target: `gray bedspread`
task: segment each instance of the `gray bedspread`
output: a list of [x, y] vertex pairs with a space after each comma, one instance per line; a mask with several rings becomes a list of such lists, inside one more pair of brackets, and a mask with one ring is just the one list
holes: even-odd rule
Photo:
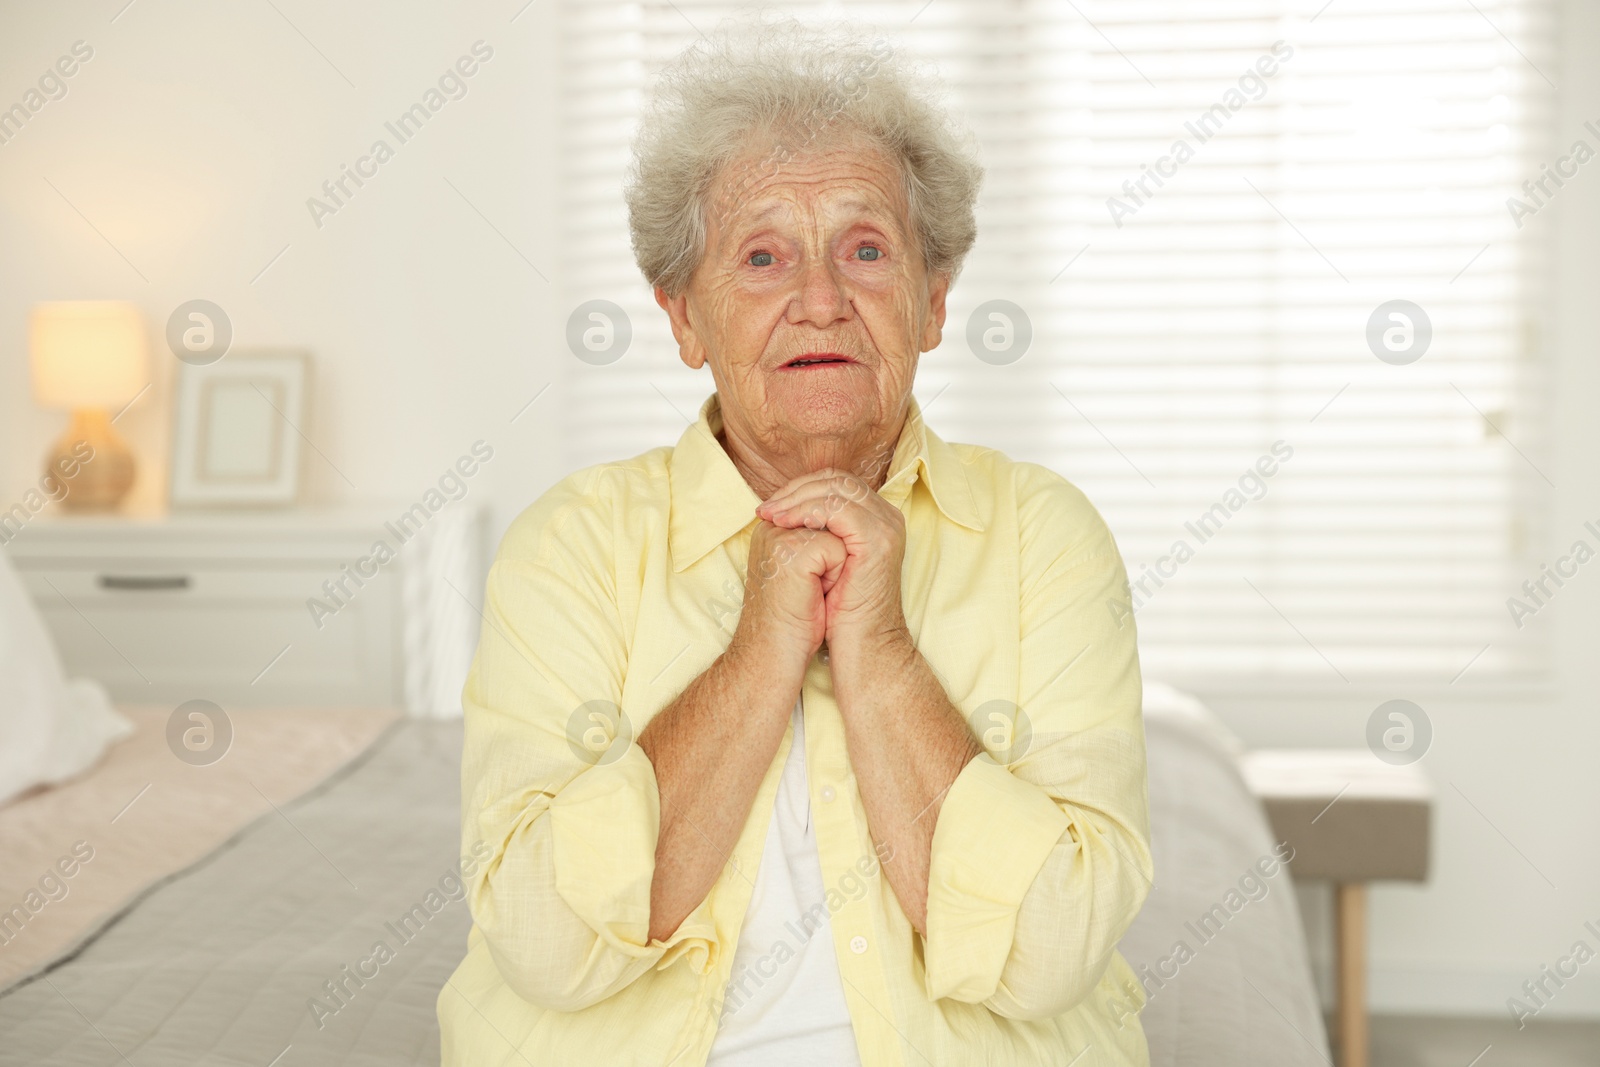
[[[456, 880], [459, 725], [407, 721], [316, 791], [250, 827], [203, 862], [154, 887], [69, 958], [0, 995], [0, 1064], [163, 1067], [186, 1064], [292, 1067], [313, 1064], [436, 1064], [439, 1056], [434, 999], [463, 953], [469, 917]], [[1256, 861], [1272, 851], [1265, 820], [1244, 789], [1227, 750], [1205, 723], [1178, 713], [1147, 717], [1156, 884], [1122, 951], [1137, 972], [1149, 965], [1151, 997], [1143, 1016], [1155, 1067], [1230, 1067], [1326, 1063], [1327, 1047], [1287, 871], [1249, 882]], [[1193, 954], [1173, 953], [1182, 940]]]
[[1155, 885], [1119, 949], [1147, 988], [1148, 1002], [1141, 1015], [1154, 1067], [1332, 1066], [1332, 1062], [1291, 879], [1292, 865], [1278, 864], [1266, 815], [1246, 787], [1235, 762], [1243, 747], [1195, 700], [1166, 687], [1147, 683], [1144, 696]]

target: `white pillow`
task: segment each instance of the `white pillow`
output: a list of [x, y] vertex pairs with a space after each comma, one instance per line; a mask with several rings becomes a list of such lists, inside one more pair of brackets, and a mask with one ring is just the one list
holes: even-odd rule
[[65, 678], [59, 656], [37, 610], [4, 552], [0, 552], [0, 805], [35, 786], [61, 782], [86, 770], [100, 759], [110, 744], [133, 733], [133, 724], [114, 710], [104, 689], [93, 681]]

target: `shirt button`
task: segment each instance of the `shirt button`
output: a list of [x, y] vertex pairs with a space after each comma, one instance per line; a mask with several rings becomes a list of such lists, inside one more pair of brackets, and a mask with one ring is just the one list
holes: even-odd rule
[[835, 798], [835, 790], [830, 786], [823, 786], [820, 792], [821, 799], [825, 802], [832, 802]]
[[825, 647], [821, 649], [819, 654], [821, 662], [825, 663], [825, 664], [829, 662], [829, 650]]
[[868, 943], [866, 938], [858, 935], [852, 938], [849, 944], [853, 953], [859, 955], [865, 953], [868, 947]]

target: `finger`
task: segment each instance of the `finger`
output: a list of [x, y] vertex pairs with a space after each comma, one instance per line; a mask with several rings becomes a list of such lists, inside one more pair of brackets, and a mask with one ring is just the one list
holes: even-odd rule
[[842, 562], [821, 576], [821, 587], [825, 599], [840, 579], [844, 566]]
[[821, 494], [809, 499], [798, 499], [790, 506], [770, 512], [768, 518], [773, 525], [790, 529], [806, 528], [831, 532], [850, 541], [860, 538], [881, 538], [896, 539], [905, 522], [893, 506], [880, 499], [873, 503], [854, 503], [834, 494]]
[[795, 546], [793, 554], [805, 571], [814, 577], [823, 578], [827, 584], [836, 579], [840, 570], [849, 556], [848, 548], [840, 537], [826, 530], [816, 531], [803, 542]]
[[777, 526], [790, 529], [807, 528], [820, 531], [826, 530], [841, 535], [849, 531], [863, 531], [883, 522], [883, 517], [874, 515], [859, 504], [852, 503], [835, 494], [819, 494], [813, 497], [796, 499], [790, 505], [767, 512], [767, 519]]
[[847, 478], [838, 478], [831, 481], [818, 481], [806, 484], [783, 497], [763, 504], [758, 514], [777, 524], [792, 527], [803, 523], [820, 529], [834, 515], [854, 509], [862, 509], [883, 519], [892, 519], [888, 512], [894, 508], [878, 494], [865, 487], [864, 483]]
[[[781, 493], [758, 507], [757, 514], [777, 524], [791, 526], [805, 524], [817, 527], [824, 525], [830, 516], [854, 506], [876, 510], [881, 517], [887, 518], [886, 512], [890, 505], [858, 479], [845, 475], [836, 475], [826, 479], [815, 479]], [[779, 522], [779, 516], [786, 517], [789, 521]]]
[[820, 494], [833, 493], [852, 501], [861, 501], [872, 495], [872, 491], [865, 481], [847, 471], [836, 468], [824, 468], [818, 471], [797, 477], [775, 492], [758, 507], [758, 512], [790, 506], [797, 500], [808, 499]]
[[876, 546], [891, 547], [901, 535], [891, 523], [858, 505], [849, 505], [829, 513], [818, 506], [814, 511], [806, 508], [790, 513], [780, 513], [773, 518], [776, 524], [787, 525], [792, 529], [808, 528], [842, 542], [851, 556], [871, 554]]
[[823, 576], [829, 586], [838, 579], [849, 558], [848, 548], [838, 536], [829, 535], [821, 539], [820, 551], [827, 566]]
[[774, 491], [768, 498], [770, 500], [783, 495], [803, 485], [817, 481], [824, 481], [851, 473], [843, 469], [830, 466], [796, 476]]
[[798, 501], [789, 507], [765, 512], [766, 518], [774, 525], [785, 529], [808, 528], [815, 530], [821, 530], [829, 528], [832, 516], [842, 509], [837, 502], [831, 502], [825, 496], [808, 501]]

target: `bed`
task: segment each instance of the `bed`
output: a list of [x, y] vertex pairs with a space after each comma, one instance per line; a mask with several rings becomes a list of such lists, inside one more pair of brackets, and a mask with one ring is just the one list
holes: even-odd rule
[[[82, 927], [56, 954], [19, 974], [0, 993], [0, 1063], [61, 1066], [194, 1063], [288, 1067], [310, 1064], [437, 1064], [435, 1001], [464, 951], [469, 918], [456, 880], [460, 724], [397, 721], [292, 802], [280, 802], [198, 858], [184, 863]], [[1328, 1045], [1287, 868], [1275, 864], [1268, 822], [1239, 775], [1240, 745], [1197, 701], [1152, 682], [1145, 693], [1155, 884], [1121, 951], [1149, 990], [1143, 1017], [1153, 1067], [1328, 1064]], [[310, 718], [295, 743], [307, 748], [305, 731], [340, 729], [337, 712]], [[96, 772], [60, 791], [94, 789]], [[0, 809], [0, 849], [8, 826]], [[644, 1049], [638, 1063], [656, 1062]]]

